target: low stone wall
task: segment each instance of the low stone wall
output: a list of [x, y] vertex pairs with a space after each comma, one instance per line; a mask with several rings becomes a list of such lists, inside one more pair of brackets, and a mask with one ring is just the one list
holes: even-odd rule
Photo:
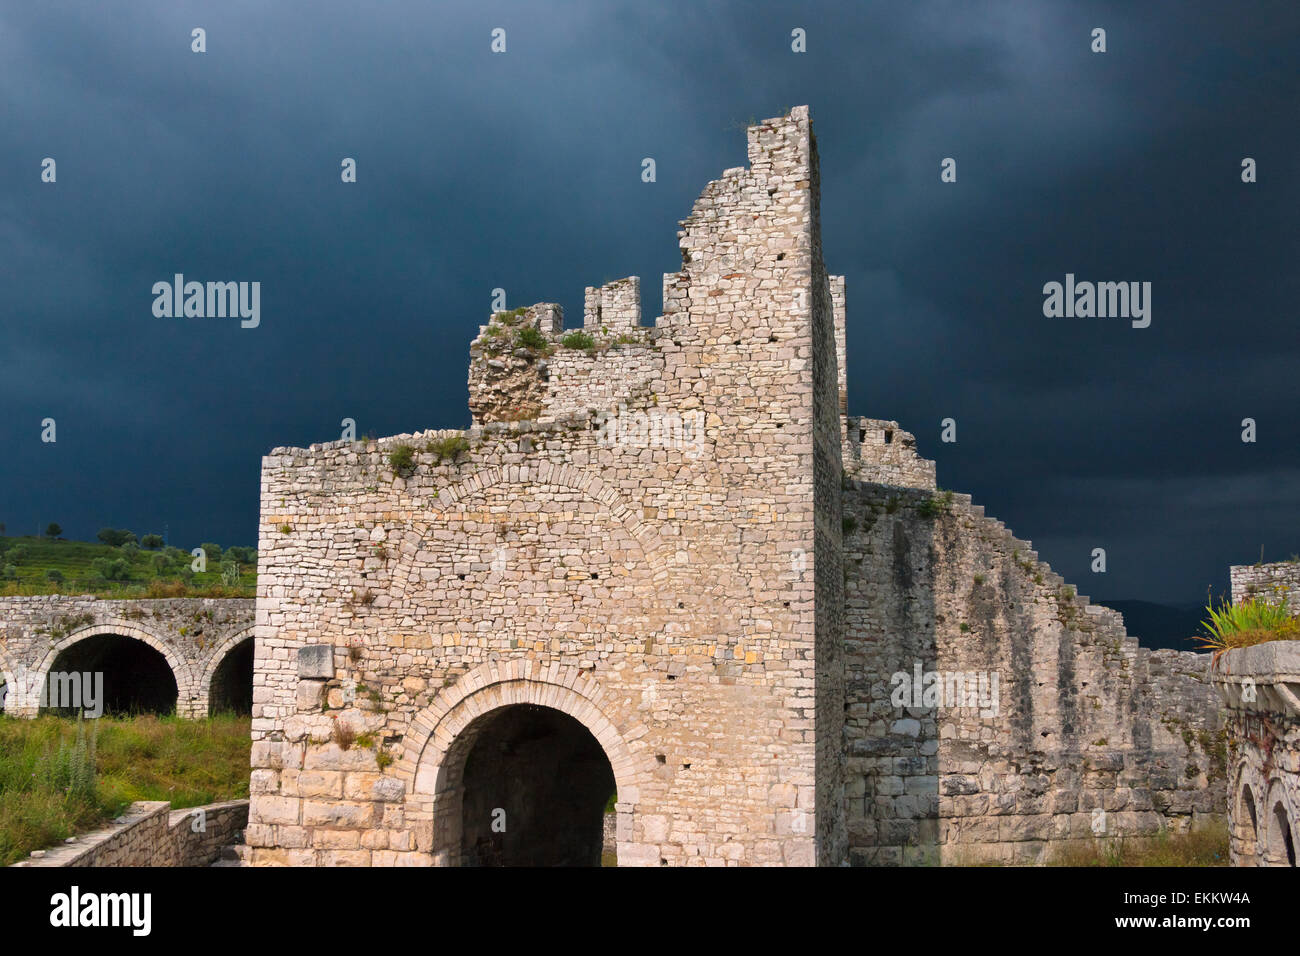
[[1300, 641], [1277, 641], [1224, 652], [1211, 664], [1210, 679], [1227, 707], [1229, 765], [1232, 770], [1229, 800], [1232, 865], [1239, 866], [1296, 866], [1300, 831]]
[[[216, 860], [222, 847], [237, 842], [239, 832], [247, 825], [248, 803], [245, 799], [174, 811], [166, 801], [144, 801], [135, 803], [111, 826], [80, 836], [73, 842], [34, 854], [30, 859], [13, 865], [21, 867], [117, 867], [158, 866], [162, 867], [205, 866]], [[196, 819], [202, 819], [201, 829], [196, 827]]]

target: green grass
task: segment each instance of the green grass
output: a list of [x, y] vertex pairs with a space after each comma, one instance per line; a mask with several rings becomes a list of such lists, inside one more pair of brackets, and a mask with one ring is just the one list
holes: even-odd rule
[[248, 796], [250, 752], [250, 718], [223, 714], [202, 721], [149, 715], [84, 721], [47, 715], [30, 720], [0, 717], [0, 866], [26, 858], [32, 850], [53, 846], [70, 836], [100, 827], [137, 800], [169, 800], [175, 809]]
[[1205, 608], [1210, 617], [1202, 623], [1207, 633], [1197, 636], [1203, 649], [1219, 651], [1250, 646], [1274, 640], [1300, 640], [1300, 618], [1294, 617], [1284, 602], [1271, 603], [1255, 598], [1233, 604], [1223, 603], [1217, 609], [1210, 605]]
[[1048, 864], [1056, 866], [1097, 867], [1212, 867], [1229, 865], [1229, 837], [1226, 823], [1216, 823], [1181, 833], [1162, 832], [1151, 838], [1117, 838], [1095, 841], [1088, 845], [1058, 851]]
[[[223, 584], [220, 562], [209, 560], [206, 571], [186, 574], [192, 560], [189, 552], [140, 550], [133, 552], [98, 542], [86, 542], [30, 536], [20, 537], [0, 537], [0, 570], [11, 564], [18, 575], [16, 580], [0, 580], [0, 596], [47, 594], [96, 594], [103, 597], [133, 598], [150, 597], [253, 597], [256, 589], [256, 567], [241, 565], [238, 584]], [[127, 562], [127, 577], [121, 581], [105, 580], [94, 563], [104, 559], [121, 559]], [[168, 553], [174, 558], [163, 571], [154, 567], [154, 555]], [[51, 581], [47, 575], [52, 569], [62, 576], [62, 581]]]

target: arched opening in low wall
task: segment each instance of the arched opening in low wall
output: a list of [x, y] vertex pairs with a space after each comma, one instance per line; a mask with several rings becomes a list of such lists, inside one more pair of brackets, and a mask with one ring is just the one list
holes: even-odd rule
[[1297, 863], [1295, 840], [1284, 803], [1279, 799], [1273, 806], [1268, 818], [1268, 848], [1269, 864], [1276, 866], [1288, 866], [1295, 867]]
[[613, 769], [599, 742], [581, 722], [559, 710], [531, 704], [503, 706], [477, 718], [454, 740], [440, 771], [437, 850], [463, 866], [601, 866], [604, 810], [616, 792]]
[[250, 635], [232, 646], [221, 656], [212, 672], [209, 688], [209, 713], [214, 715], [220, 713], [234, 713], [240, 715], [251, 715], [253, 699], [254, 638]]
[[1243, 784], [1240, 788], [1236, 810], [1232, 816], [1232, 825], [1236, 827], [1240, 850], [1240, 859], [1237, 865], [1254, 866], [1257, 854], [1258, 826], [1258, 816], [1255, 797], [1249, 784]]
[[178, 699], [178, 682], [171, 665], [160, 651], [137, 638], [110, 633], [101, 633], [84, 637], [61, 648], [55, 656], [43, 678], [41, 711], [70, 714], [81, 711], [107, 714], [151, 713], [167, 714], [176, 712]]

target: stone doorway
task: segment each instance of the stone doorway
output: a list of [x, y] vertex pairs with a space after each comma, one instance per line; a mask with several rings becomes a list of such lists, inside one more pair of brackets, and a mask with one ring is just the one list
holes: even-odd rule
[[581, 722], [557, 709], [531, 704], [517, 704], [496, 709], [474, 720], [453, 745], [446, 770], [459, 770], [460, 786], [446, 795], [446, 829], [451, 859], [465, 866], [601, 866], [604, 814], [616, 790], [612, 766], [599, 742]]

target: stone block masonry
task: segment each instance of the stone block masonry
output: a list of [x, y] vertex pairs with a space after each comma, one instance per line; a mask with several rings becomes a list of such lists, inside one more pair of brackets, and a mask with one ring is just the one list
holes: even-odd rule
[[[1300, 835], [1300, 641], [1272, 641], [1244, 648], [1230, 649], [1216, 656], [1210, 677], [1227, 710], [1229, 784], [1228, 797], [1232, 863], [1239, 866], [1296, 866]], [[1256, 599], [1287, 606], [1293, 615], [1300, 614], [1300, 563], [1292, 561], [1230, 568], [1233, 603]]]
[[[840, 625], [838, 379], [828, 283], [819, 255], [814, 141], [806, 108], [749, 129], [750, 166], [711, 184], [682, 225], [683, 270], [665, 278], [665, 310], [652, 329], [638, 330], [635, 280], [599, 289], [591, 352], [559, 348], [550, 306], [494, 318], [471, 346], [471, 429], [272, 451], [263, 466], [250, 855], [254, 864], [415, 865], [461, 862], [484, 851], [461, 839], [482, 829], [461, 811], [475, 803], [476, 737], [493, 735], [492, 711], [527, 705], [561, 711], [601, 744], [616, 784], [619, 865], [837, 864], [846, 857], [838, 730], [843, 711]], [[601, 443], [592, 411], [648, 417], [700, 412], [704, 430], [694, 455], [668, 444]], [[309, 644], [331, 647], [336, 673], [328, 681], [299, 677], [298, 652]], [[388, 455], [403, 443], [416, 451], [412, 469], [394, 475]], [[459, 436], [469, 447], [453, 459], [438, 454]]]
[[[643, 328], [636, 276], [586, 290], [582, 335], [566, 334], [558, 305], [543, 303], [492, 316], [470, 346], [470, 428], [274, 450], [262, 462], [249, 857], [254, 865], [426, 865], [594, 862], [602, 842], [604, 806], [615, 795], [613, 835], [619, 865], [822, 865], [1042, 859], [1050, 847], [1103, 834], [1149, 834], [1222, 809], [1218, 713], [1202, 656], [1142, 652], [1113, 612], [1091, 607], [968, 498], [935, 491], [935, 470], [896, 422], [847, 416], [846, 284], [822, 263], [818, 150], [806, 107], [748, 129], [748, 167], [729, 169], [704, 189], [678, 233], [682, 270], [663, 277], [664, 314]], [[1000, 681], [998, 704], [963, 710], [925, 700], [892, 701], [896, 673], [951, 670]], [[691, 440], [665, 423], [692, 421]], [[606, 428], [610, 415], [637, 426]]]
[[[19, 867], [178, 867], [207, 866], [214, 862], [223, 848], [236, 843], [248, 817], [248, 800], [236, 800], [200, 807], [173, 811], [167, 801], [146, 801], [134, 803], [110, 826], [86, 834], [13, 865]], [[201, 827], [194, 824], [197, 814], [203, 815]]]
[[82, 595], [0, 597], [0, 681], [4, 686], [4, 711], [11, 716], [36, 716], [40, 702], [40, 690], [45, 678], [65, 654], [94, 638], [121, 637], [150, 646], [163, 658], [177, 685], [177, 713], [184, 717], [207, 717], [212, 703], [213, 683], [222, 664], [237, 647], [253, 638], [254, 600], [185, 598], [146, 600], [111, 600]]

